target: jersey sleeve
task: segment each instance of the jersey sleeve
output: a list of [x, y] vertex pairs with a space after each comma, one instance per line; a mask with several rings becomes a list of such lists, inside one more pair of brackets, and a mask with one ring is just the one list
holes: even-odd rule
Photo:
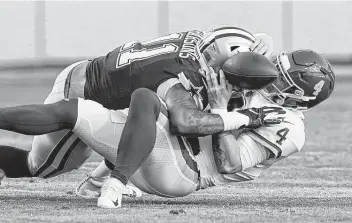
[[305, 142], [305, 133], [303, 121], [299, 116], [294, 114], [290, 111], [286, 109], [286, 114], [282, 115], [281, 113], [277, 118], [283, 119], [280, 124], [263, 127], [248, 132], [249, 136], [264, 146], [271, 151], [275, 158], [278, 158], [282, 156], [286, 157], [293, 153], [297, 152], [301, 150]]
[[270, 150], [267, 149], [267, 147], [257, 140], [254, 140], [250, 133], [242, 133], [238, 138], [238, 148], [240, 152], [241, 161], [242, 167], [242, 171], [238, 172], [229, 174], [223, 174], [224, 180], [222, 181], [229, 182], [240, 182], [253, 180], [259, 177], [263, 171], [264, 171], [280, 160], [286, 157], [282, 156], [277, 158], [270, 158]]
[[283, 156], [279, 158], [272, 158], [265, 160], [262, 162], [254, 166], [244, 169], [240, 172], [239, 172], [232, 174], [226, 174], [225, 177], [227, 180], [234, 181], [240, 181], [238, 182], [245, 181], [254, 180], [260, 176], [262, 172], [263, 172], [270, 167], [279, 161], [285, 158]]
[[168, 68], [165, 72], [167, 73], [171, 73], [175, 76], [169, 77], [164, 78], [162, 82], [158, 85], [156, 91], [159, 96], [164, 100], [167, 93], [173, 86], [177, 84], [181, 84], [187, 92], [191, 95], [199, 109], [202, 110], [207, 107], [208, 103], [208, 99], [206, 89], [206, 83], [201, 74], [197, 73], [196, 71], [187, 69], [187, 67], [183, 67], [185, 69], [180, 69], [182, 66], [179, 67], [171, 72]]
[[239, 150], [242, 168], [242, 169], [246, 169], [254, 166], [268, 159], [270, 155], [270, 152], [260, 143], [252, 139], [248, 134], [244, 133], [245, 134], [240, 134], [237, 140], [238, 144], [238, 148]]

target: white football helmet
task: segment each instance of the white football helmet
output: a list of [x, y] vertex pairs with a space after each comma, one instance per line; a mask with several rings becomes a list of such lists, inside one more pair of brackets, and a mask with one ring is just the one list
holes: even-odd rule
[[203, 68], [208, 69], [205, 67], [212, 66], [210, 67], [218, 66], [223, 63], [226, 59], [239, 52], [245, 52], [249, 51], [250, 46], [255, 42], [255, 38], [253, 34], [248, 31], [238, 27], [232, 26], [223, 26], [214, 28], [207, 33], [198, 44], [198, 49], [202, 58], [205, 61], [200, 61]]

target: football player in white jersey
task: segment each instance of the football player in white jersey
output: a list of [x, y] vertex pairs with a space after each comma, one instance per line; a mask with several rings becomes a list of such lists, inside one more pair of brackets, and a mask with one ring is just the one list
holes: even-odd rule
[[[134, 115], [145, 114], [142, 110], [148, 108], [159, 110], [156, 124], [156, 139], [154, 148], [138, 170], [130, 177], [130, 181], [143, 191], [161, 196], [170, 197], [184, 196], [196, 190], [226, 183], [255, 179], [262, 171], [281, 159], [301, 149], [304, 143], [304, 128], [302, 111], [312, 108], [329, 97], [334, 87], [335, 77], [330, 65], [324, 57], [310, 50], [303, 50], [279, 54], [275, 63], [280, 71], [280, 76], [275, 83], [263, 90], [251, 92], [240, 92], [243, 104], [237, 108], [260, 107], [256, 109], [236, 110], [249, 117], [262, 119], [268, 114], [273, 118], [277, 118], [282, 120], [281, 124], [260, 127], [255, 130], [243, 129], [239, 132], [225, 131], [216, 135], [199, 138], [199, 151], [192, 147], [197, 144], [190, 144], [181, 137], [173, 135], [169, 132], [169, 124], [166, 111], [159, 100], [154, 94], [142, 89], [135, 92], [131, 104]], [[48, 119], [47, 128], [54, 130], [65, 128], [70, 128], [85, 142], [109, 160], [114, 162], [119, 141], [127, 115], [128, 110], [118, 111], [107, 110], [97, 103], [80, 99], [75, 106], [75, 100], [65, 101], [50, 105], [25, 106], [1, 109], [0, 128], [30, 134], [34, 132], [41, 134], [44, 130], [38, 126], [38, 122], [33, 123], [33, 119], [43, 121], [44, 117]], [[209, 86], [208, 94], [211, 101], [212, 112], [227, 120], [227, 116], [231, 115], [227, 107], [229, 99], [230, 105], [237, 104], [230, 97], [230, 92], [225, 83], [223, 75], [219, 85], [215, 80], [214, 73], [210, 73], [214, 77], [207, 80]], [[266, 111], [265, 106], [282, 108], [277, 110]], [[117, 193], [124, 194], [131, 194], [128, 188]], [[117, 196], [117, 201], [120, 205], [121, 197]]]
[[[302, 112], [304, 112], [312, 108], [328, 98], [331, 94], [334, 88], [335, 80], [335, 76], [330, 64], [322, 55], [310, 50], [299, 50], [286, 53], [283, 52], [279, 54], [274, 62], [279, 70], [281, 75], [274, 83], [262, 90], [251, 92], [242, 92], [243, 104], [240, 108], [271, 106], [275, 105], [284, 109], [275, 116], [283, 121], [277, 125], [267, 126], [243, 132], [236, 133], [236, 131], [219, 133], [212, 136], [212, 140], [209, 136], [200, 140], [203, 144], [201, 152], [196, 158], [201, 170], [200, 188], [205, 188], [212, 185], [220, 185], [225, 183], [252, 180], [259, 176], [261, 172], [280, 160], [287, 157], [292, 154], [301, 150], [305, 142], [304, 116]], [[221, 115], [227, 113], [227, 104], [211, 103], [212, 112]], [[211, 142], [212, 148], [208, 147]], [[221, 101], [219, 100], [209, 100], [212, 101]]]

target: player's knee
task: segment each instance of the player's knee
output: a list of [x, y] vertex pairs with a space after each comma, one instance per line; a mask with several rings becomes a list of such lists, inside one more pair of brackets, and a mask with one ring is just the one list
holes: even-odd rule
[[53, 112], [56, 116], [58, 121], [59, 119], [63, 126], [64, 124], [64, 128], [71, 129], [73, 128], [76, 122], [78, 115], [78, 99], [71, 99], [69, 100], [62, 100], [56, 103], [52, 104], [54, 112]]
[[141, 104], [145, 106], [152, 107], [159, 106], [160, 104], [159, 100], [154, 92], [146, 88], [140, 88], [138, 89], [137, 89], [132, 93], [131, 100], [136, 103]]
[[161, 104], [159, 99], [154, 92], [148, 89], [144, 88], [140, 88], [135, 90], [132, 94], [131, 99], [130, 110], [137, 110], [141, 112], [151, 112], [155, 114], [156, 118], [158, 118]]

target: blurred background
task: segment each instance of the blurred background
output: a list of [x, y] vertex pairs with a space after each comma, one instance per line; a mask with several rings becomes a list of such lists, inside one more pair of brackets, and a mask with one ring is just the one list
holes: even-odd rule
[[173, 1], [168, 1], [4, 1], [0, 1], [0, 60], [7, 62], [22, 59], [48, 59], [52, 58], [61, 59], [89, 58], [105, 54], [119, 45], [132, 40], [147, 40], [164, 34], [192, 29], [205, 29], [224, 24], [231, 24], [245, 28], [254, 33], [259, 32], [266, 32], [274, 38], [276, 52], [293, 48], [311, 48], [325, 54], [335, 62], [344, 61], [350, 61], [350, 53], [352, 49], [352, 1]]
[[[173, 32], [184, 31], [192, 29], [204, 30], [215, 26], [230, 24], [242, 27], [254, 33], [265, 32], [273, 37], [276, 51], [304, 48], [310, 48], [325, 54], [332, 63], [338, 76], [338, 80], [343, 81], [348, 77], [352, 70], [352, 1], [173, 1], [0, 1], [0, 106], [7, 106], [32, 103], [42, 103], [51, 88], [56, 75], [66, 66], [79, 60], [104, 55], [123, 43], [135, 40], [142, 41]], [[13, 144], [14, 140], [8, 137], [1, 136], [0, 143]], [[347, 81], [344, 89], [348, 91], [351, 82]], [[16, 143], [22, 143], [21, 137]]]

